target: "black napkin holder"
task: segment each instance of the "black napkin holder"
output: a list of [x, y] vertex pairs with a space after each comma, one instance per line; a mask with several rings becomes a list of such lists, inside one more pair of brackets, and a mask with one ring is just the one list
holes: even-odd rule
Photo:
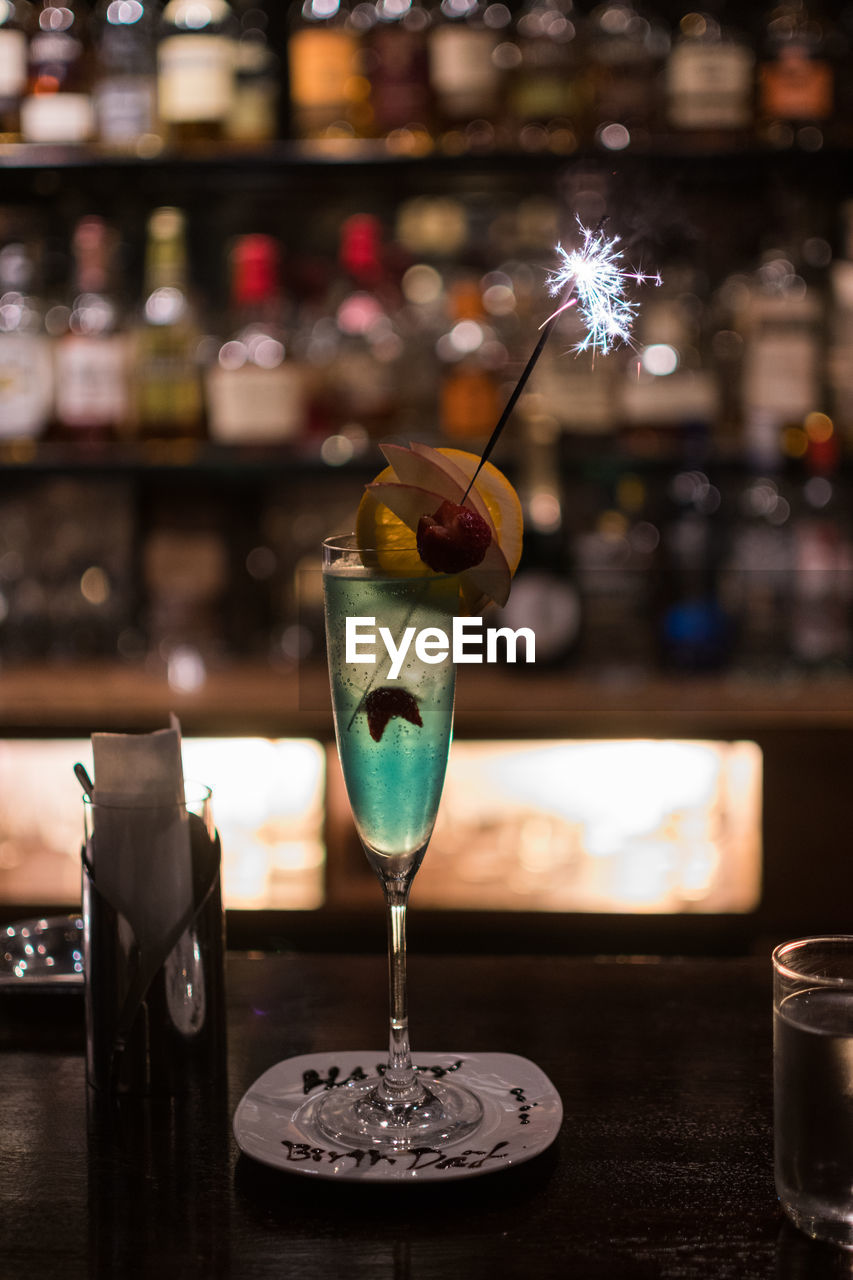
[[191, 906], [154, 955], [142, 952], [128, 919], [103, 896], [95, 880], [91, 847], [83, 849], [82, 886], [84, 941], [87, 1079], [94, 1088], [115, 1093], [158, 1096], [184, 1094], [216, 1072], [225, 1073], [226, 1030], [224, 976], [225, 933], [221, 891], [221, 851], [218, 833], [211, 836], [200, 818], [189, 816], [193, 890]]

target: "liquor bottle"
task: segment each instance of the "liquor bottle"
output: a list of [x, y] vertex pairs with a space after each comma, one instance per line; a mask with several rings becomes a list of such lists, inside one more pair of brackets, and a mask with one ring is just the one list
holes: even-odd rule
[[169, 143], [179, 147], [222, 141], [225, 136], [227, 120], [233, 109], [235, 86], [236, 40], [237, 30], [235, 17], [227, 0], [206, 0], [202, 5], [193, 0], [169, 0], [163, 9], [157, 57], [158, 111]]
[[715, 373], [706, 357], [705, 333], [708, 315], [701, 276], [691, 266], [672, 260], [661, 267], [663, 285], [645, 300], [633, 335], [638, 345], [637, 359], [626, 359], [623, 365], [619, 401], [619, 415], [623, 431], [634, 452], [655, 455], [672, 451], [677, 444], [679, 451], [706, 445], [719, 420], [721, 399]]
[[824, 358], [822, 335], [824, 305], [821, 293], [797, 272], [793, 251], [768, 250], [752, 281], [734, 326], [744, 338], [741, 396], [745, 452], [751, 460], [766, 466], [777, 466], [783, 451], [786, 430], [800, 426], [807, 414], [821, 407]]
[[161, 494], [152, 503], [140, 542], [138, 564], [142, 585], [140, 611], [148, 648], [165, 662], [165, 676], [172, 687], [187, 691], [201, 687], [206, 678], [208, 661], [222, 657], [228, 621], [230, 543], [228, 518], [223, 518], [221, 495], [185, 493], [180, 504]]
[[580, 600], [581, 629], [577, 656], [584, 672], [595, 672], [606, 677], [634, 678], [649, 671], [656, 663], [658, 646], [654, 619], [652, 585], [655, 579], [661, 534], [654, 520], [654, 493], [646, 477], [636, 472], [620, 470], [609, 476], [605, 470], [595, 485], [582, 484], [582, 496], [573, 493], [564, 503], [573, 513], [572, 561]]
[[516, 17], [515, 42], [518, 52], [516, 65], [508, 70], [507, 100], [514, 141], [524, 150], [547, 149], [571, 153], [579, 144], [584, 108], [583, 98], [584, 84], [581, 68], [578, 32], [572, 0], [531, 0]]
[[374, 130], [369, 81], [362, 72], [362, 31], [354, 20], [347, 0], [303, 0], [288, 40], [291, 132], [295, 137], [303, 139], [344, 139], [371, 136]]
[[133, 416], [135, 432], [145, 437], [188, 438], [199, 436], [203, 429], [203, 408], [199, 353], [200, 337], [189, 292], [185, 216], [181, 210], [169, 206], [154, 210], [148, 219], [143, 310], [133, 334]]
[[832, 302], [829, 349], [827, 360], [832, 409], [841, 437], [848, 449], [853, 445], [853, 203], [848, 202], [841, 210], [842, 230], [842, 246], [840, 256], [831, 264], [830, 273]]
[[826, 142], [839, 147], [849, 147], [853, 141], [853, 77], [850, 72], [853, 61], [853, 4], [846, 0], [836, 18], [836, 24], [832, 31], [832, 49], [835, 73], [833, 116], [826, 130]]
[[536, 369], [536, 386], [547, 400], [564, 431], [575, 436], [604, 438], [615, 434], [618, 426], [617, 408], [620, 366], [611, 358], [593, 363], [587, 359], [574, 359], [566, 353], [572, 352], [579, 337], [569, 325], [559, 324], [552, 340], [546, 347]]
[[232, 336], [218, 349], [217, 358], [206, 374], [207, 412], [210, 438], [221, 443], [236, 444], [278, 443], [298, 438], [307, 426], [307, 392], [304, 366], [293, 356], [280, 285], [280, 250], [273, 237], [257, 234], [240, 237], [231, 254], [233, 327]]
[[790, 666], [789, 630], [790, 626], [793, 565], [791, 519], [791, 492], [780, 470], [776, 466], [764, 467], [748, 464], [746, 478], [730, 488], [729, 532], [720, 581], [721, 602], [734, 627], [734, 664], [742, 672], [764, 678], [782, 675]]
[[488, 324], [479, 283], [476, 277], [465, 275], [450, 283], [448, 298], [451, 328], [439, 338], [436, 349], [443, 366], [439, 394], [439, 427], [444, 436], [452, 440], [482, 441], [487, 438], [497, 422], [501, 410], [499, 376], [508, 356], [506, 350]]
[[378, 0], [375, 9], [377, 20], [365, 37], [365, 65], [371, 88], [371, 100], [376, 132], [387, 139], [398, 152], [418, 153], [430, 150], [434, 131], [434, 113], [429, 76], [428, 39], [431, 16], [428, 10], [416, 0]]
[[523, 442], [518, 454], [518, 492], [524, 514], [524, 549], [513, 584], [513, 592], [498, 616], [498, 625], [514, 629], [529, 627], [535, 635], [535, 666], [516, 658], [514, 670], [530, 674], [567, 665], [577, 654], [581, 623], [581, 601], [565, 519], [559, 456], [559, 425], [537, 395], [527, 395], [518, 406]]
[[725, 553], [724, 525], [720, 492], [703, 471], [691, 468], [674, 475], [668, 489], [666, 509], [660, 525], [661, 537], [658, 582], [659, 637], [662, 663], [669, 669], [682, 672], [704, 672], [720, 670], [731, 660], [734, 642], [734, 625], [720, 590]]
[[54, 351], [55, 381], [55, 416], [58, 433], [79, 440], [104, 440], [118, 437], [126, 431], [129, 411], [129, 375], [127, 339], [114, 289], [114, 260], [118, 242], [115, 232], [99, 217], [86, 216], [77, 223], [72, 239], [73, 271], [73, 290], [66, 331], [56, 340]]
[[436, 344], [448, 328], [448, 283], [458, 268], [458, 261], [466, 256], [469, 240], [468, 210], [463, 200], [453, 197], [417, 196], [400, 204], [395, 225], [395, 244], [408, 264], [401, 277], [402, 307], [398, 320], [405, 339], [404, 374], [399, 380], [399, 413], [414, 434], [428, 440], [436, 436], [438, 424], [436, 417], [436, 389], [439, 383], [441, 363], [436, 355]]
[[660, 24], [636, 5], [615, 0], [606, 0], [591, 12], [585, 28], [586, 61], [588, 66], [590, 118], [588, 130], [595, 142], [606, 150], [620, 150], [648, 145], [662, 129], [662, 73], [670, 46], [670, 35]]
[[28, 0], [8, 0], [0, 9], [0, 138], [5, 141], [17, 141], [20, 135], [20, 113], [21, 101], [27, 86], [28, 42], [35, 28], [36, 18], [34, 7]]
[[667, 117], [670, 128], [694, 147], [717, 148], [746, 143], [751, 135], [753, 120], [754, 55], [744, 39], [709, 14], [691, 12], [680, 18], [678, 38], [674, 41], [666, 67]]
[[767, 16], [758, 80], [758, 99], [759, 135], [772, 146], [783, 147], [796, 144], [808, 150], [818, 150], [824, 141], [824, 130], [833, 112], [835, 75], [830, 53], [827, 23], [819, 19], [813, 6], [807, 7], [803, 0], [783, 0]]
[[251, 5], [249, 0], [250, 6], [239, 13], [239, 36], [236, 52], [234, 95], [231, 110], [226, 121], [226, 134], [229, 140], [245, 144], [256, 144], [271, 141], [279, 135], [280, 61], [270, 45], [267, 35], [268, 18], [263, 9]]
[[848, 671], [853, 652], [853, 534], [849, 517], [850, 495], [838, 471], [839, 445], [832, 421], [824, 414], [816, 411], [805, 420], [807, 442], [804, 463], [805, 474], [792, 523], [792, 595], [789, 636], [792, 657], [798, 666], [813, 670]]
[[440, 141], [445, 150], [462, 151], [472, 146], [494, 145], [496, 140], [494, 121], [499, 119], [502, 82], [501, 72], [495, 54], [504, 29], [510, 18], [509, 10], [503, 4], [491, 4], [486, 0], [441, 0], [430, 31], [428, 48], [430, 80], [435, 100]]
[[90, 140], [95, 129], [91, 95], [92, 81], [92, 49], [86, 8], [77, 0], [69, 0], [60, 6], [49, 0], [42, 0], [37, 12], [37, 28], [29, 43], [29, 73], [27, 91], [21, 105], [21, 132], [23, 141], [80, 144]]
[[321, 389], [314, 410], [323, 429], [334, 434], [346, 433], [354, 438], [380, 436], [391, 430], [398, 404], [399, 373], [406, 347], [394, 321], [400, 307], [398, 287], [389, 269], [382, 225], [374, 215], [354, 214], [343, 222], [340, 232], [337, 273], [323, 301], [322, 313], [309, 330], [306, 354], [320, 377]]
[[156, 18], [153, 0], [101, 0], [95, 15], [95, 65], [93, 99], [98, 143], [104, 148], [124, 153], [145, 155], [155, 153], [160, 145], [157, 116], [156, 49]]
[[14, 242], [0, 250], [0, 439], [25, 439], [39, 437], [46, 429], [52, 409], [53, 373], [51, 347], [44, 329], [43, 308], [33, 292], [34, 265], [28, 246]]
[[62, 661], [115, 653], [118, 635], [128, 626], [136, 587], [132, 483], [125, 480], [88, 476], [81, 470], [54, 476], [36, 477], [4, 500], [3, 543], [15, 547], [15, 568], [4, 576], [3, 591], [9, 606], [3, 629], [3, 656], [32, 662], [36, 657]]

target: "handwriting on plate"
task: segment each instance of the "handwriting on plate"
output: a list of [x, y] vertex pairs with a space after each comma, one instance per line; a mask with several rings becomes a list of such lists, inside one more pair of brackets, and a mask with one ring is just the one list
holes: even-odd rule
[[517, 1099], [520, 1105], [518, 1110], [519, 1118], [519, 1123], [522, 1127], [531, 1123], [530, 1113], [533, 1108], [539, 1106], [538, 1102], [529, 1103], [522, 1088], [517, 1087], [510, 1090], [511, 1095]]
[[393, 1166], [399, 1163], [403, 1171], [411, 1172], [429, 1168], [443, 1170], [456, 1168], [481, 1169], [490, 1161], [501, 1161], [508, 1155], [503, 1149], [509, 1145], [504, 1141], [498, 1142], [489, 1151], [468, 1149], [456, 1154], [448, 1154], [436, 1147], [418, 1147], [392, 1155], [386, 1155], [374, 1150], [331, 1151], [305, 1143], [296, 1143], [286, 1139], [281, 1141], [287, 1152], [286, 1163], [303, 1163], [308, 1162], [334, 1164], [346, 1160], [352, 1160], [355, 1168], [372, 1169], [383, 1163]]
[[[356, 1066], [348, 1076], [341, 1078], [341, 1070], [339, 1066], [334, 1065], [329, 1067], [325, 1078], [315, 1069], [308, 1069], [303, 1074], [303, 1093], [306, 1095], [320, 1085], [326, 1090], [368, 1080], [368, 1076], [361, 1066]], [[417, 1072], [430, 1075], [437, 1080], [460, 1069], [463, 1065], [463, 1060], [459, 1060], [447, 1066], [435, 1065], [414, 1067]], [[381, 1076], [386, 1072], [386, 1063], [376, 1064], [375, 1073]]]

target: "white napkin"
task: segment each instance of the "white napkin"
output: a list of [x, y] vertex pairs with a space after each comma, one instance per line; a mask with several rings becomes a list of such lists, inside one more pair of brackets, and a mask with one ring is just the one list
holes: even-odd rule
[[97, 890], [131, 925], [141, 951], [150, 953], [160, 950], [192, 907], [192, 872], [189, 825], [184, 799], [180, 725], [172, 716], [170, 729], [136, 735], [100, 733], [92, 734], [95, 815], [94, 842], [89, 854]]

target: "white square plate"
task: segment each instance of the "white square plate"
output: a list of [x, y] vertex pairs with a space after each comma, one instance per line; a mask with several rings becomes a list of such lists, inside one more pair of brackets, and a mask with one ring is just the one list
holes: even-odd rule
[[241, 1151], [255, 1159], [288, 1172], [342, 1181], [377, 1182], [439, 1181], [478, 1176], [526, 1162], [543, 1151], [555, 1140], [563, 1118], [561, 1099], [553, 1085], [535, 1064], [520, 1056], [499, 1053], [465, 1054], [426, 1052], [415, 1054], [415, 1066], [428, 1079], [449, 1075], [477, 1093], [485, 1111], [479, 1130], [456, 1143], [383, 1154], [374, 1150], [349, 1150], [340, 1145], [332, 1148], [311, 1122], [312, 1104], [329, 1088], [343, 1088], [352, 1079], [361, 1080], [385, 1064], [382, 1051], [348, 1051], [305, 1055], [285, 1060], [268, 1069], [247, 1091], [234, 1113], [234, 1133]]

